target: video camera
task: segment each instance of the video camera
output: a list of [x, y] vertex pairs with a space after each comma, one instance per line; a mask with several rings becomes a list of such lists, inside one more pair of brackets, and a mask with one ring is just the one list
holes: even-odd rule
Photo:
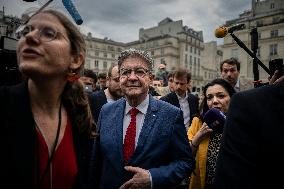
[[277, 78], [278, 78], [284, 75], [284, 70], [283, 59], [279, 59], [281, 58], [277, 59], [274, 59], [269, 61], [269, 66], [270, 74], [271, 78], [277, 69], [278, 71], [278, 73]]
[[17, 39], [12, 38], [10, 37], [2, 36], [0, 40], [0, 61], [1, 59], [0, 68], [0, 86], [5, 85], [14, 85], [19, 83], [22, 81], [22, 77], [20, 72], [18, 68], [17, 59], [16, 53]]

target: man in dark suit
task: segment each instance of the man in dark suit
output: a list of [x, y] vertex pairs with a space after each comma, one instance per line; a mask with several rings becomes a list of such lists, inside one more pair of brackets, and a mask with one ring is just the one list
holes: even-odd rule
[[116, 65], [114, 65], [110, 67], [108, 71], [107, 81], [107, 85], [108, 87], [104, 90], [100, 90], [96, 92], [91, 94], [90, 103], [91, 108], [93, 116], [95, 123], [97, 123], [100, 111], [103, 105], [109, 102], [113, 102], [117, 100], [122, 97], [123, 97], [123, 94], [120, 88], [119, 81], [119, 75], [118, 66]]
[[183, 111], [184, 124], [187, 130], [189, 127], [194, 114], [198, 113], [199, 99], [195, 95], [191, 94], [189, 90], [188, 89], [188, 85], [190, 84], [191, 80], [191, 74], [184, 68], [178, 68], [174, 73], [173, 77], [173, 81], [175, 86], [174, 88], [174, 92], [172, 92], [165, 96], [159, 99], [167, 102], [179, 108]]
[[120, 74], [120, 85], [125, 97], [113, 103], [108, 103], [102, 107], [98, 123], [98, 132], [99, 136], [96, 140], [93, 151], [90, 182], [92, 186], [89, 188], [116, 189], [138, 188], [151, 189], [164, 189], [171, 188], [179, 183], [191, 173], [194, 167], [194, 160], [192, 156], [183, 122], [182, 112], [177, 108], [167, 103], [154, 99], [148, 92], [150, 83], [152, 79], [151, 69], [153, 61], [149, 54], [143, 51], [130, 49], [122, 52], [118, 59], [119, 70]]
[[220, 65], [221, 77], [229, 83], [230, 83], [233, 88], [234, 86], [235, 91], [237, 92], [246, 90], [254, 88], [253, 87], [253, 82], [240, 77], [239, 78], [240, 73], [240, 69], [241, 63], [235, 58], [230, 58], [221, 62]]
[[224, 133], [218, 158], [214, 186], [215, 189], [239, 189], [262, 188], [278, 188], [283, 186], [284, 155], [281, 151], [284, 145], [283, 135], [284, 131], [284, 83], [283, 81], [274, 85], [266, 86], [255, 89], [242, 92], [235, 94], [231, 101], [230, 107], [227, 116], [227, 121], [224, 128]]

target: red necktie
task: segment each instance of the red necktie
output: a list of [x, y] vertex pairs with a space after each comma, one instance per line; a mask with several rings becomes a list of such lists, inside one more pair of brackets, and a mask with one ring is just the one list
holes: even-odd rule
[[131, 119], [130, 123], [127, 129], [124, 141], [123, 151], [124, 161], [127, 162], [128, 162], [135, 149], [135, 145], [136, 131], [136, 116], [139, 111], [135, 108], [132, 108], [130, 111]]

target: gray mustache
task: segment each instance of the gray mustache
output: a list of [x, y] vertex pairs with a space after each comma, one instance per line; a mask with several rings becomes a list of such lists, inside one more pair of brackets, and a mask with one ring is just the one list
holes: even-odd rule
[[136, 82], [132, 83], [130, 83], [130, 82], [125, 85], [128, 87], [140, 87], [141, 85], [141, 84]]
[[140, 87], [142, 85], [127, 85], [127, 87]]

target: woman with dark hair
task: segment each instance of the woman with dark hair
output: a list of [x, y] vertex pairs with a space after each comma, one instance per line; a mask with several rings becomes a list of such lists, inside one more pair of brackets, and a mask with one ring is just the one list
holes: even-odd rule
[[217, 112], [220, 111], [225, 115], [229, 107], [230, 100], [235, 92], [234, 88], [227, 82], [222, 79], [215, 79], [206, 85], [203, 91], [203, 95], [204, 97], [200, 109], [200, 114], [194, 117], [191, 125], [188, 131], [188, 137], [190, 142], [190, 146], [194, 155], [195, 153], [196, 166], [195, 170], [191, 176], [190, 181], [190, 189], [208, 189], [212, 187], [215, 172], [216, 162], [221, 140], [223, 129], [214, 129], [210, 128], [203, 120], [204, 116], [208, 110], [213, 108], [217, 109]]
[[21, 32], [21, 37], [18, 43], [17, 56], [20, 71], [27, 79], [19, 85], [0, 88], [0, 129], [0, 146], [2, 159], [0, 167], [2, 172], [1, 184], [14, 188], [68, 189], [79, 188], [86, 176], [89, 161], [92, 138], [93, 121], [87, 97], [84, 92], [82, 84], [78, 81], [79, 74], [83, 68], [85, 57], [85, 42], [77, 27], [62, 13], [52, 10], [45, 10], [32, 16]]

